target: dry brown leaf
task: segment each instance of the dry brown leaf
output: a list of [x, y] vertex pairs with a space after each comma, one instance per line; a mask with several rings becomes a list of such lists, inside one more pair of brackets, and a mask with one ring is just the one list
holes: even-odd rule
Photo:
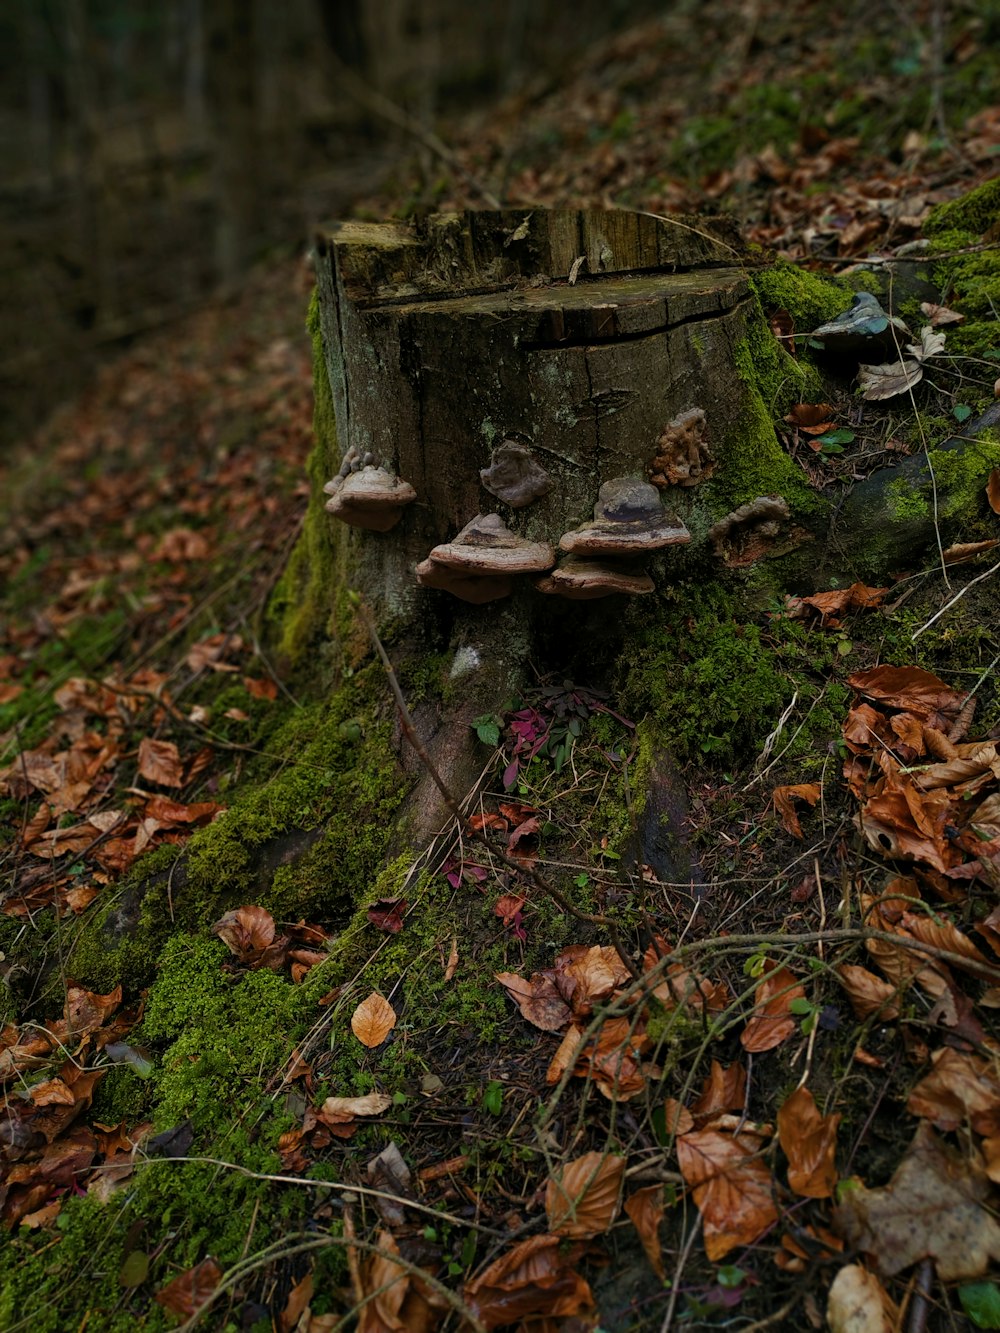
[[880, 401], [905, 393], [923, 378], [923, 369], [918, 361], [908, 358], [899, 358], [894, 362], [871, 365], [861, 364], [858, 371], [858, 383], [863, 391], [862, 397], [869, 401]]
[[[916, 667], [880, 666], [867, 671], [856, 673], [848, 678], [848, 684], [860, 693], [901, 711], [910, 711], [925, 720], [932, 720], [938, 715], [948, 719], [956, 717], [966, 699], [966, 694], [952, 689], [931, 673]], [[938, 729], [947, 729], [946, 725]]]
[[544, 1235], [532, 1237], [518, 1244], [487, 1267], [485, 1271], [466, 1285], [463, 1292], [465, 1302], [487, 1330], [531, 1320], [531, 1327], [546, 1327], [539, 1321], [590, 1315], [596, 1308], [589, 1285], [576, 1269], [581, 1247], [572, 1247], [564, 1253], [565, 1241], [560, 1236]]
[[875, 1275], [858, 1264], [849, 1264], [839, 1270], [830, 1288], [827, 1309], [827, 1320], [832, 1333], [892, 1333], [897, 1326], [895, 1306]]
[[993, 1062], [974, 1054], [944, 1047], [932, 1053], [933, 1070], [913, 1088], [906, 1105], [909, 1111], [932, 1122], [940, 1130], [955, 1131], [968, 1121], [977, 1132], [985, 1135], [1000, 1134], [1000, 1078]]
[[187, 654], [186, 663], [192, 671], [200, 671], [206, 668], [219, 672], [235, 672], [239, 670], [237, 666], [225, 663], [223, 659], [230, 654], [240, 652], [244, 646], [241, 636], [219, 632], [193, 645]]
[[747, 1072], [745, 1067], [736, 1063], [724, 1067], [716, 1060], [712, 1058], [709, 1075], [703, 1081], [701, 1094], [689, 1108], [694, 1116], [701, 1118], [712, 1116], [725, 1111], [743, 1111], [746, 1102]]
[[946, 548], [942, 553], [945, 564], [955, 564], [972, 558], [982, 553], [993, 549], [1000, 545], [1000, 539], [989, 539], [980, 541], [954, 544]]
[[550, 1233], [574, 1239], [590, 1239], [607, 1232], [617, 1215], [626, 1159], [619, 1155], [590, 1152], [568, 1163], [549, 1179], [546, 1190], [546, 1210]]
[[897, 987], [863, 967], [850, 964], [837, 965], [835, 971], [851, 1003], [855, 1016], [861, 1020], [875, 1014], [881, 1022], [888, 1022], [900, 1016]]
[[799, 839], [803, 836], [797, 813], [792, 802], [796, 799], [803, 800], [813, 808], [820, 798], [822, 786], [818, 783], [806, 783], [775, 787], [772, 796], [772, 801], [786, 831]]
[[847, 1192], [835, 1213], [838, 1229], [852, 1246], [871, 1255], [884, 1275], [891, 1276], [926, 1258], [932, 1258], [941, 1281], [976, 1278], [986, 1273], [991, 1263], [1000, 1260], [1000, 1227], [989, 1210], [990, 1182], [982, 1171], [943, 1144], [924, 1120], [888, 1185], [874, 1190], [859, 1186]]
[[567, 948], [555, 958], [555, 976], [559, 992], [571, 1006], [576, 1017], [587, 1016], [592, 1012], [594, 1005], [609, 998], [619, 986], [626, 984], [631, 978], [616, 950], [609, 946], [587, 946], [575, 945]]
[[154, 1295], [156, 1302], [181, 1319], [190, 1319], [202, 1308], [215, 1292], [223, 1276], [223, 1271], [214, 1259], [208, 1257], [192, 1268], [180, 1274]]
[[[988, 962], [969, 937], [964, 934], [949, 920], [943, 916], [933, 917], [929, 913], [906, 911], [901, 918], [900, 927], [914, 938], [931, 947], [952, 953], [974, 964], [984, 965]], [[951, 958], [950, 965], [961, 968], [961, 963]], [[969, 969], [976, 973], [976, 968]]]
[[993, 468], [990, 473], [987, 481], [986, 492], [989, 504], [994, 513], [1000, 514], [1000, 468]]
[[822, 617], [837, 616], [850, 610], [873, 608], [879, 606], [889, 590], [888, 588], [872, 588], [860, 582], [856, 582], [848, 587], [804, 596], [799, 599], [801, 603], [819, 611]]
[[385, 1039], [396, 1024], [397, 1016], [390, 1003], [379, 992], [373, 991], [366, 999], [359, 1004], [351, 1018], [351, 1028], [358, 1040], [367, 1047], [372, 1048], [379, 1046]]
[[385, 1112], [392, 1104], [392, 1096], [388, 1094], [371, 1093], [362, 1096], [350, 1097], [329, 1097], [325, 1099], [322, 1109], [324, 1114], [331, 1117], [344, 1115], [353, 1116], [376, 1116]]
[[655, 1184], [635, 1191], [625, 1202], [624, 1207], [626, 1213], [635, 1226], [644, 1250], [655, 1273], [663, 1281], [666, 1276], [662, 1258], [662, 1252], [659, 1231], [664, 1212], [664, 1188], [662, 1184]]
[[459, 962], [459, 955], [457, 941], [457, 934], [453, 934], [450, 952], [444, 971], [444, 981], [449, 982], [453, 979]]
[[443, 1314], [447, 1307], [442, 1298], [412, 1269], [401, 1266], [399, 1248], [391, 1232], [383, 1231], [378, 1236], [378, 1251], [370, 1256], [362, 1268], [362, 1290], [367, 1299], [360, 1309], [357, 1328], [359, 1333], [431, 1333], [440, 1326]]
[[257, 957], [274, 942], [275, 924], [272, 915], [261, 907], [249, 905], [227, 913], [211, 927], [212, 932], [220, 938], [240, 961], [247, 962]]
[[965, 315], [939, 304], [924, 301], [920, 306], [921, 311], [928, 319], [933, 327], [937, 327], [950, 324], [957, 324], [964, 321]]
[[694, 1128], [695, 1120], [690, 1110], [679, 1100], [672, 1098], [666, 1098], [664, 1105], [664, 1128], [666, 1133], [674, 1136], [688, 1132]]
[[64, 1015], [68, 1032], [76, 1036], [95, 1031], [101, 1027], [105, 1021], [120, 1005], [122, 1000], [122, 988], [119, 984], [112, 992], [105, 995], [91, 993], [80, 987], [72, 986], [68, 987], [64, 1008]]
[[145, 737], [140, 742], [138, 754], [138, 774], [148, 781], [170, 787], [179, 787], [184, 786], [183, 767], [177, 746], [173, 742], [161, 741]]
[[556, 987], [555, 978], [551, 971], [535, 972], [527, 981], [515, 973], [499, 972], [494, 975], [518, 1006], [523, 1016], [535, 1026], [545, 1031], [561, 1031], [573, 1017], [571, 1009]]
[[739, 1245], [749, 1245], [777, 1220], [778, 1215], [772, 1195], [772, 1181], [769, 1169], [758, 1155], [763, 1143], [763, 1136], [748, 1126], [737, 1136], [714, 1129], [700, 1130], [678, 1138], [676, 1144], [680, 1170], [692, 1193], [703, 1218], [705, 1251], [714, 1263]]
[[833, 419], [836, 414], [836, 408], [828, 403], [810, 404], [801, 402], [794, 405], [784, 417], [784, 421], [797, 427], [808, 434], [820, 434], [833, 427]]
[[790, 970], [771, 960], [765, 960], [765, 974], [756, 989], [754, 1011], [740, 1037], [741, 1044], [749, 1053], [758, 1053], [776, 1048], [796, 1030], [796, 1021], [790, 1010], [791, 1001], [804, 998], [804, 989]]
[[788, 1161], [788, 1181], [793, 1192], [807, 1198], [827, 1198], [831, 1196], [838, 1180], [835, 1162], [837, 1128], [841, 1118], [840, 1114], [821, 1116], [812, 1094], [806, 1087], [800, 1086], [787, 1098], [778, 1112], [777, 1119], [779, 1141]]

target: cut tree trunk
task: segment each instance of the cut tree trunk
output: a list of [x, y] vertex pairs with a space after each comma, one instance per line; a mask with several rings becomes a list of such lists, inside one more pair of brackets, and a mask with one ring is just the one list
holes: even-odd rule
[[[341, 517], [342, 570], [397, 639], [434, 633], [454, 653], [455, 715], [437, 736], [439, 761], [459, 786], [475, 767], [467, 742], [469, 717], [499, 708], [516, 688], [540, 634], [609, 634], [622, 621], [622, 594], [579, 608], [563, 599], [608, 590], [579, 582], [579, 562], [610, 566], [612, 586], [644, 591], [689, 577], [712, 577], [767, 561], [772, 589], [885, 573], [893, 554], [877, 541], [867, 559], [864, 534], [881, 530], [871, 511], [882, 503], [884, 478], [860, 485], [846, 506], [819, 493], [784, 451], [773, 428], [774, 395], [802, 374], [774, 341], [750, 285], [739, 233], [723, 219], [664, 217], [629, 212], [514, 210], [433, 215], [409, 224], [340, 223], [316, 243], [320, 319], [342, 463], [329, 507]], [[634, 511], [651, 503], [661, 540], [589, 556], [580, 534], [590, 527], [641, 530]], [[455, 567], [503, 524], [502, 544], [521, 543], [514, 575]], [[375, 520], [366, 507], [380, 484], [392, 500]], [[922, 462], [911, 459], [909, 485], [920, 490]], [[922, 525], [917, 545], [934, 539]], [[895, 533], [911, 561], [916, 551]], [[520, 468], [526, 486], [509, 483]]]

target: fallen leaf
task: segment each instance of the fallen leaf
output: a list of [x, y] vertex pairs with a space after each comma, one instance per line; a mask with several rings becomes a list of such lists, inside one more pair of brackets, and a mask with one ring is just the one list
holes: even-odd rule
[[403, 919], [408, 905], [406, 898], [384, 898], [379, 900], [367, 909], [367, 918], [369, 922], [377, 927], [390, 933], [397, 933], [402, 930], [404, 923]]
[[193, 645], [187, 654], [186, 663], [190, 669], [197, 672], [207, 668], [220, 672], [235, 672], [239, 670], [237, 666], [225, 663], [223, 659], [229, 654], [243, 651], [243, 641], [239, 635], [220, 633], [209, 637]]
[[625, 1202], [624, 1207], [626, 1213], [635, 1226], [644, 1250], [655, 1273], [663, 1281], [666, 1276], [662, 1258], [662, 1250], [659, 1232], [664, 1212], [664, 1188], [662, 1184], [656, 1184], [635, 1191]]
[[457, 968], [459, 960], [459, 956], [457, 940], [457, 934], [453, 934], [451, 946], [448, 959], [444, 971], [444, 981], [449, 982], [454, 978]]
[[883, 665], [867, 671], [856, 673], [848, 678], [847, 684], [858, 692], [896, 709], [911, 712], [935, 726], [940, 718], [939, 729], [946, 730], [966, 702], [967, 694], [952, 689], [930, 672], [914, 667], [896, 667]]
[[385, 1112], [393, 1103], [392, 1095], [386, 1094], [371, 1093], [362, 1096], [350, 1097], [327, 1097], [322, 1108], [325, 1115], [332, 1116], [344, 1115], [353, 1116], [376, 1116]]
[[351, 1028], [358, 1040], [366, 1047], [373, 1048], [381, 1044], [396, 1024], [397, 1016], [389, 1002], [374, 990], [366, 999], [359, 1004], [351, 1018]]
[[237, 958], [244, 962], [252, 960], [273, 943], [275, 935], [275, 923], [270, 913], [258, 906], [245, 906], [228, 913], [211, 927], [212, 932], [220, 938]]
[[916, 385], [923, 378], [923, 368], [917, 360], [903, 358], [891, 363], [884, 363], [876, 365], [859, 365], [858, 382], [863, 391], [862, 396], [866, 401], [881, 401], [904, 393]]
[[312, 1273], [308, 1273], [293, 1285], [285, 1305], [279, 1314], [278, 1323], [278, 1333], [292, 1333], [298, 1326], [301, 1319], [313, 1296], [314, 1282]]
[[572, 1247], [564, 1252], [565, 1241], [558, 1235], [533, 1236], [518, 1244], [487, 1267], [485, 1271], [466, 1285], [462, 1293], [465, 1302], [487, 1330], [529, 1321], [539, 1321], [590, 1315], [596, 1308], [590, 1287], [577, 1270], [580, 1248]]
[[703, 1219], [705, 1248], [708, 1258], [715, 1262], [740, 1245], [749, 1245], [777, 1220], [778, 1214], [773, 1198], [772, 1177], [766, 1164], [759, 1156], [764, 1137], [749, 1126], [737, 1135], [713, 1129], [700, 1130], [680, 1137], [676, 1142], [678, 1161], [682, 1175], [690, 1187]]
[[[996, 548], [1000, 543], [1000, 538], [972, 542], [952, 544], [941, 553], [946, 564], [959, 563], [982, 553]], [[1000, 501], [1000, 489], [998, 489], [998, 501]], [[993, 470], [1000, 475], [1000, 470]]]
[[851, 1245], [871, 1255], [884, 1275], [891, 1276], [926, 1258], [932, 1258], [941, 1281], [982, 1277], [991, 1263], [1000, 1260], [1000, 1228], [989, 1209], [990, 1182], [984, 1173], [941, 1142], [930, 1126], [923, 1120], [888, 1186], [870, 1190], [862, 1185], [848, 1191], [835, 1213], [837, 1228]]
[[190, 1269], [180, 1274], [155, 1294], [155, 1301], [180, 1319], [190, 1319], [203, 1308], [215, 1292], [223, 1276], [223, 1271], [214, 1259], [207, 1258]]
[[946, 344], [946, 334], [935, 330], [930, 324], [921, 328], [919, 344], [906, 344], [906, 350], [920, 362], [942, 353]]
[[911, 1091], [906, 1105], [911, 1114], [925, 1118], [943, 1131], [956, 1131], [968, 1122], [977, 1132], [987, 1136], [1000, 1134], [1000, 1081], [991, 1061], [977, 1055], [942, 1046], [931, 1055], [933, 1069]]
[[836, 408], [828, 403], [810, 404], [801, 402], [794, 405], [785, 416], [784, 421], [799, 428], [809, 434], [820, 434], [834, 426], [831, 418], [836, 415]]
[[823, 619], [843, 614], [850, 610], [874, 608], [880, 605], [889, 590], [888, 588], [871, 588], [859, 581], [847, 587], [801, 597], [798, 602], [819, 611]]
[[806, 1198], [827, 1198], [831, 1196], [838, 1180], [835, 1162], [837, 1129], [841, 1118], [840, 1114], [821, 1116], [811, 1092], [802, 1085], [787, 1098], [777, 1113], [778, 1140], [788, 1160], [788, 1181], [793, 1192]]
[[831, 1286], [828, 1298], [827, 1319], [831, 1333], [892, 1333], [897, 1326], [896, 1308], [876, 1276], [859, 1264], [849, 1264], [839, 1270]]
[[545, 1031], [561, 1031], [569, 1022], [572, 1016], [572, 1010], [556, 988], [554, 974], [548, 971], [543, 973], [534, 973], [528, 982], [517, 974], [506, 972], [495, 973], [495, 977], [518, 1006], [523, 1016], [535, 1026]]
[[965, 320], [964, 315], [945, 306], [929, 302], [922, 302], [919, 309], [928, 319], [933, 327], [959, 323]]
[[266, 678], [257, 679], [244, 676], [243, 681], [244, 686], [252, 697], [272, 701], [277, 698], [278, 686], [276, 681]]
[[394, 1333], [405, 1329], [407, 1333], [431, 1333], [440, 1326], [444, 1310], [448, 1308], [443, 1299], [421, 1280], [416, 1270], [401, 1267], [399, 1247], [391, 1233], [384, 1230], [378, 1237], [378, 1251], [369, 1257], [362, 1269], [362, 1288], [366, 1299], [360, 1310], [357, 1325], [358, 1333]]
[[692, 1114], [700, 1118], [712, 1116], [725, 1111], [741, 1111], [745, 1108], [747, 1076], [745, 1067], [735, 1062], [727, 1067], [712, 1058], [709, 1075], [704, 1079], [700, 1095], [690, 1107]]
[[138, 756], [138, 773], [147, 780], [164, 786], [179, 787], [184, 785], [183, 767], [177, 746], [173, 742], [161, 741], [146, 737], [140, 741]]
[[103, 995], [89, 992], [80, 987], [72, 986], [68, 988], [64, 1005], [64, 1015], [68, 1032], [76, 1036], [96, 1031], [119, 1006], [122, 1000], [122, 988], [119, 984], [111, 993]]
[[550, 1233], [574, 1239], [590, 1239], [609, 1230], [617, 1214], [626, 1160], [624, 1156], [589, 1152], [565, 1165], [549, 1179], [546, 1190], [546, 1211]]
[[990, 473], [987, 480], [986, 492], [989, 504], [994, 513], [1000, 514], [1000, 468], [993, 468]]
[[749, 1053], [758, 1053], [776, 1048], [796, 1030], [796, 1021], [789, 1010], [793, 1000], [804, 998], [804, 989], [788, 969], [771, 960], [765, 960], [765, 976], [756, 988], [754, 1011], [740, 1037], [741, 1044]]
[[821, 796], [821, 784], [813, 782], [809, 783], [780, 786], [775, 788], [772, 794], [772, 800], [775, 809], [781, 818], [782, 825], [791, 835], [801, 839], [803, 835], [793, 800], [803, 800], [811, 807], [815, 807]]
[[861, 1020], [874, 1015], [882, 1022], [889, 1022], [899, 1017], [898, 991], [896, 986], [861, 966], [849, 964], [841, 964], [835, 967], [835, 971], [851, 1003], [855, 1016]]
[[679, 1100], [672, 1098], [666, 1098], [664, 1104], [664, 1129], [666, 1133], [675, 1136], [689, 1132], [695, 1127], [695, 1118], [691, 1111]]

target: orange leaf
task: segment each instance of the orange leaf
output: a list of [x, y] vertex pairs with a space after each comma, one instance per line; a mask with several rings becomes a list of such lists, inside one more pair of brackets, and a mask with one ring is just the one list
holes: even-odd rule
[[662, 1184], [655, 1184], [634, 1192], [624, 1203], [625, 1211], [635, 1226], [644, 1250], [654, 1271], [661, 1281], [665, 1279], [659, 1231], [664, 1212], [664, 1190]]
[[782, 824], [786, 831], [798, 838], [803, 838], [802, 830], [793, 803], [793, 799], [805, 800], [812, 808], [816, 805], [821, 795], [821, 784], [813, 782], [809, 783], [781, 786], [775, 788], [772, 794], [773, 806], [780, 816]]
[[703, 1220], [705, 1248], [709, 1260], [717, 1261], [737, 1246], [750, 1244], [777, 1220], [778, 1214], [773, 1200], [771, 1173], [758, 1155], [763, 1136], [748, 1127], [738, 1135], [707, 1129], [679, 1137], [676, 1144], [681, 1173], [692, 1191]]
[[838, 1178], [835, 1163], [836, 1137], [841, 1115], [821, 1116], [810, 1091], [805, 1087], [799, 1087], [786, 1099], [777, 1116], [779, 1142], [788, 1160], [788, 1183], [794, 1192], [807, 1198], [826, 1198], [832, 1195]]
[[617, 1213], [626, 1160], [623, 1156], [590, 1152], [570, 1162], [548, 1181], [546, 1192], [546, 1212], [551, 1233], [575, 1239], [590, 1239], [608, 1231]]
[[178, 749], [175, 743], [155, 740], [147, 737], [141, 740], [138, 753], [138, 771], [141, 777], [163, 786], [178, 787], [183, 786], [183, 770]]
[[692, 1114], [698, 1117], [706, 1117], [725, 1111], [742, 1111], [745, 1107], [747, 1075], [745, 1067], [737, 1063], [725, 1067], [713, 1058], [708, 1076], [704, 1079], [700, 1096], [690, 1107]]
[[367, 1047], [374, 1048], [381, 1044], [395, 1025], [397, 1020], [397, 1015], [387, 1000], [374, 990], [356, 1009], [351, 1020], [351, 1028], [358, 1040]]
[[244, 676], [243, 681], [244, 686], [252, 697], [271, 701], [277, 698], [278, 686], [274, 680], [267, 678], [253, 678]]
[[939, 714], [955, 717], [965, 702], [967, 695], [952, 689], [931, 673], [916, 667], [879, 666], [871, 670], [854, 674], [848, 678], [848, 684], [860, 693], [884, 703], [893, 708], [914, 713], [923, 719], [930, 719]]
[[907, 1110], [930, 1121], [938, 1128], [947, 1131], [955, 1131], [968, 1121], [978, 1133], [989, 1135], [1000, 1134], [1000, 1083], [989, 1061], [979, 1056], [949, 1048], [940, 1048], [932, 1054], [933, 1069], [913, 1089], [907, 1102]]
[[835, 970], [842, 985], [847, 994], [856, 1017], [862, 1020], [876, 1014], [880, 1022], [887, 1022], [899, 1017], [898, 993], [896, 986], [877, 976], [866, 968], [850, 964], [840, 964]]
[[536, 973], [527, 981], [517, 974], [499, 971], [495, 976], [518, 1006], [523, 1016], [535, 1026], [545, 1031], [561, 1031], [570, 1020], [572, 1011], [557, 989], [554, 976], [550, 970]]
[[588, 1284], [576, 1269], [581, 1247], [572, 1247], [568, 1253], [561, 1252], [565, 1242], [560, 1236], [544, 1235], [532, 1237], [518, 1244], [487, 1267], [485, 1271], [466, 1285], [463, 1293], [465, 1301], [487, 1330], [531, 1320], [537, 1321], [591, 1314], [596, 1306]]
[[155, 1295], [156, 1302], [181, 1319], [190, 1319], [205, 1305], [215, 1292], [223, 1276], [222, 1270], [213, 1258], [207, 1258], [192, 1268], [180, 1274]]
[[986, 492], [989, 504], [994, 513], [1000, 514], [1000, 468], [993, 468], [989, 475], [987, 483]]
[[245, 906], [228, 913], [211, 927], [212, 932], [220, 937], [233, 954], [243, 962], [248, 961], [272, 944], [275, 934], [275, 925], [271, 914], [259, 906]]
[[742, 1047], [750, 1053], [758, 1053], [772, 1049], [779, 1045], [795, 1031], [796, 1024], [790, 1010], [791, 1001], [804, 997], [804, 989], [788, 969], [768, 959], [765, 963], [766, 974], [757, 987], [755, 1008], [740, 1038]]

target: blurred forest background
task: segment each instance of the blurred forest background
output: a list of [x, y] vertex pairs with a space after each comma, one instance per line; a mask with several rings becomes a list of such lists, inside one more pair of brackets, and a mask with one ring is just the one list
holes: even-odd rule
[[303, 249], [311, 227], [338, 214], [353, 197], [372, 190], [404, 147], [413, 148], [415, 130], [551, 73], [588, 42], [661, 7], [648, 0], [518, 0], [472, 6], [463, 0], [56, 0], [6, 0], [0, 10], [0, 281], [6, 296], [0, 310], [0, 396], [7, 405], [0, 443], [37, 421], [38, 413], [80, 384], [101, 351], [185, 312], [210, 292], [234, 288], [250, 263], [272, 250]]

